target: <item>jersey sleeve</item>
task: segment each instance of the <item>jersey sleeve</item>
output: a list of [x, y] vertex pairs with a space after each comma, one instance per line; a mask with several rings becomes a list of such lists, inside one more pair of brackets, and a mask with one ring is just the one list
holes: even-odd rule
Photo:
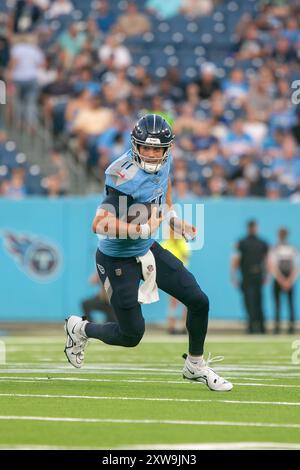
[[139, 169], [132, 161], [130, 157], [125, 155], [125, 157], [117, 160], [110, 165], [107, 169], [105, 173], [105, 184], [126, 194], [136, 197], [137, 186], [136, 177]]

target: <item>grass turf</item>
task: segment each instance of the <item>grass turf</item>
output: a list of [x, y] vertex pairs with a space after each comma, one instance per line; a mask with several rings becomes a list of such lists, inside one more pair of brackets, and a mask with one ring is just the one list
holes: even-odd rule
[[273, 443], [273, 447], [289, 444], [300, 447], [300, 373], [299, 366], [292, 364], [292, 344], [296, 337], [236, 337], [208, 337], [205, 351], [211, 351], [213, 355], [225, 355], [225, 360], [214, 367], [220, 374], [233, 382], [234, 388], [230, 393], [210, 392], [205, 385], [182, 380], [181, 372], [183, 361], [181, 354], [186, 351], [186, 339], [182, 337], [147, 336], [138, 347], [131, 349], [108, 346], [96, 341], [91, 341], [86, 351], [86, 365], [81, 371], [68, 365], [63, 354], [64, 336], [55, 337], [12, 337], [2, 338], [6, 347], [6, 364], [0, 366], [0, 448], [26, 447], [35, 448], [41, 446], [47, 448], [154, 448], [159, 445], [181, 447], [191, 444], [195, 447], [208, 443], [263, 443], [267, 447]]

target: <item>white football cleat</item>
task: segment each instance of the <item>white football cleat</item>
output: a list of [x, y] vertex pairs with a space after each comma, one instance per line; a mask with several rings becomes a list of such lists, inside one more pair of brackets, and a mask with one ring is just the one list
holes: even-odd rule
[[200, 382], [206, 384], [210, 390], [215, 391], [228, 391], [232, 390], [233, 386], [230, 382], [221, 377], [209, 367], [209, 363], [218, 362], [224, 358], [221, 357], [211, 358], [210, 355], [207, 361], [203, 361], [197, 364], [192, 363], [188, 358], [187, 353], [182, 356], [185, 360], [183, 371], [183, 378], [194, 381]]
[[84, 350], [87, 344], [88, 339], [84, 332], [84, 327], [88, 322], [80, 317], [78, 316], [72, 315], [65, 320], [64, 328], [67, 336], [64, 351], [66, 356], [68, 360], [74, 367], [79, 368], [83, 367], [84, 361]]

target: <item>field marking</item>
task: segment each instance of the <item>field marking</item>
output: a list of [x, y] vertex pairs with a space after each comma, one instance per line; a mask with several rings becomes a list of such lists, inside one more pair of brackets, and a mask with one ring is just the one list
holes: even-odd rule
[[[64, 370], [56, 369], [41, 369], [37, 368], [35, 369], [7, 369], [0, 372], [0, 381], [3, 376], [2, 374], [14, 374], [19, 373], [30, 374], [34, 373], [53, 374], [65, 374], [76, 375], [74, 374], [87, 375], [125, 375], [142, 376], [138, 378], [143, 378], [143, 376], [167, 376], [171, 375], [180, 376], [182, 375], [182, 368], [175, 372], [160, 372], [152, 373], [145, 371], [134, 371], [136, 372], [129, 371], [111, 370], [107, 372], [102, 370], [92, 371], [81, 370], [80, 372], [74, 369], [68, 369]], [[236, 373], [232, 372], [227, 375], [227, 372], [217, 368], [214, 370], [222, 375], [225, 374], [227, 378], [231, 378], [245, 380], [256, 380], [271, 381], [283, 379], [295, 379], [300, 378], [300, 374], [297, 373], [293, 374], [285, 374], [267, 373], [263, 374], [257, 373], [253, 373], [253, 371], [243, 372], [245, 373], [238, 372]], [[256, 377], [248, 377], [248, 372], [252, 373]], [[23, 379], [27, 378], [24, 374]]]
[[[264, 382], [277, 381], [278, 381], [283, 378], [285, 379], [294, 380], [296, 376], [292, 375], [284, 376], [283, 375], [277, 376], [274, 378], [250, 377], [246, 377], [239, 375], [227, 375], [226, 373], [226, 378], [229, 379], [234, 379], [255, 381], [259, 381], [263, 380]], [[8, 381], [6, 380], [15, 381], [26, 382], [34, 380], [46, 380], [61, 379], [58, 377], [39, 377], [33, 378], [25, 376], [27, 375], [21, 376], [1, 376], [0, 374], [0, 382], [3, 381]], [[144, 377], [142, 376], [138, 378], [140, 379], [138, 380], [149, 380], [148, 377]], [[297, 375], [296, 378], [298, 377]]]
[[[85, 374], [101, 373], [103, 374], [107, 372], [112, 373], [117, 373], [124, 372], [129, 374], [132, 373], [148, 373], [150, 374], [154, 372], [158, 374], [177, 374], [182, 372], [182, 366], [178, 365], [178, 368], [172, 367], [162, 368], [164, 367], [151, 367], [135, 366], [135, 367], [121, 363], [120, 364], [114, 363], [110, 364], [106, 363], [104, 364], [98, 364], [90, 366], [85, 366], [80, 372]], [[215, 367], [215, 370], [224, 373], [232, 372], [233, 373], [252, 373], [258, 376], [270, 375], [273, 377], [276, 373], [285, 376], [289, 373], [292, 373], [294, 377], [300, 376], [299, 370], [296, 365], [267, 367], [257, 364], [258, 365], [246, 366], [239, 366], [225, 365]], [[21, 371], [24, 373], [31, 373], [38, 370], [47, 373], [79, 373], [78, 370], [71, 366], [58, 364], [51, 364], [50, 369], [48, 364], [24, 363], [11, 363], [0, 369], [0, 373], [16, 373]]]
[[100, 400], [109, 400], [132, 401], [176, 402], [189, 403], [208, 402], [215, 403], [238, 404], [263, 405], [295, 406], [300, 406], [300, 402], [287, 402], [255, 401], [229, 400], [220, 400], [206, 399], [168, 398], [146, 397], [140, 397], [114, 396], [116, 397], [108, 396], [99, 396], [77, 395], [68, 395], [46, 394], [34, 394], [4, 393], [0, 393], [0, 397], [6, 397], [45, 398], [52, 399], [56, 398], [63, 399], [77, 399]]
[[[282, 335], [275, 339], [271, 336], [263, 335], [265, 336], [255, 335], [251, 336], [243, 335], [212, 335], [207, 336], [207, 343], [236, 343], [253, 343], [274, 344], [290, 342], [292, 337], [289, 335]], [[51, 336], [2, 336], [3, 340], [11, 344], [54, 344], [62, 344], [65, 340], [65, 334], [60, 336], [55, 335]], [[146, 333], [142, 341], [144, 343], [181, 343], [186, 344], [188, 340], [187, 335], [172, 336], [165, 334], [150, 335]], [[103, 348], [107, 349], [107, 345], [103, 345], [97, 340], [92, 340], [91, 343], [98, 344]], [[122, 347], [114, 346], [114, 348], [122, 349]]]
[[244, 422], [216, 421], [205, 421], [177, 420], [153, 420], [149, 419], [144, 420], [122, 419], [111, 419], [89, 418], [80, 418], [58, 417], [30, 416], [23, 416], [1, 415], [0, 420], [42, 421], [50, 422], [91, 423], [125, 424], [161, 424], [182, 425], [205, 426], [220, 426], [243, 427], [256, 427], [277, 428], [296, 429], [300, 429], [300, 424], [276, 423], [266, 423]]
[[[279, 450], [300, 450], [300, 444], [295, 443], [271, 442], [225, 442], [221, 443], [215, 442], [217, 443], [196, 443], [164, 444], [128, 445], [113, 447], [110, 446], [110, 450], [246, 450], [244, 449], [252, 450], [261, 449], [266, 450], [270, 449]], [[56, 446], [21, 444], [16, 445], [6, 444], [0, 444], [0, 450], [107, 450], [107, 447], [103, 448], [99, 446], [90, 447], [80, 446]]]
[[268, 450], [266, 449], [295, 450], [300, 450], [300, 444], [273, 442], [229, 442], [219, 443], [203, 443], [202, 444], [196, 443], [169, 444], [147, 445], [142, 445], [126, 447], [120, 447], [116, 449], [130, 450], [128, 449], [135, 450], [152, 449], [157, 450], [170, 450], [174, 449], [183, 450], [242, 450], [246, 449], [251, 450], [261, 449]]
[[[193, 381], [183, 380], [179, 381], [171, 380], [159, 380], [137, 379], [133, 380], [129, 379], [90, 379], [75, 377], [56, 377], [52, 378], [44, 377], [36, 377], [32, 380], [57, 381], [74, 381], [97, 382], [120, 383], [136, 383], [151, 384], [155, 383], [168, 384], [172, 384], [191, 385], [195, 386], [204, 385], [199, 382]], [[244, 386], [270, 387], [281, 388], [300, 388], [300, 385], [284, 384], [275, 384], [253, 383], [239, 383], [233, 382], [233, 385]], [[4, 380], [0, 378], [0, 380], [4, 381], [11, 382], [15, 381], [13, 376]], [[28, 378], [24, 378], [24, 382], [28, 382]], [[19, 382], [23, 381], [21, 377], [18, 381]]]

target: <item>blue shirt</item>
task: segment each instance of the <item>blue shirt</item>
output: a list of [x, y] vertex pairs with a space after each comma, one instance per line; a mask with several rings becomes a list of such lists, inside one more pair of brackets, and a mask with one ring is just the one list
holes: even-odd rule
[[[166, 197], [171, 160], [170, 155], [165, 163], [157, 173], [147, 173], [135, 164], [132, 158], [131, 149], [115, 161], [108, 167], [105, 173], [105, 185], [133, 198], [135, 203], [153, 203], [161, 205], [166, 202]], [[154, 239], [143, 239], [139, 238], [135, 240], [128, 238], [124, 239], [99, 236], [100, 240], [98, 246], [99, 250], [106, 255], [116, 257], [133, 257], [142, 256], [147, 253], [153, 243]]]

